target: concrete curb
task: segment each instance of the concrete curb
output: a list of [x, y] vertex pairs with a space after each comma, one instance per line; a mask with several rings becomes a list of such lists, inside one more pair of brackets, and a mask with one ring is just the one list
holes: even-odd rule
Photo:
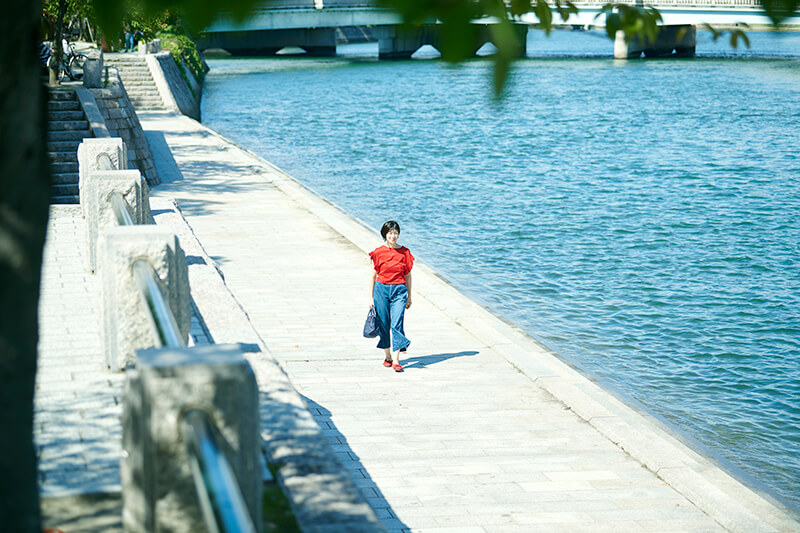
[[[800, 516], [765, 494], [759, 494], [723, 470], [710, 458], [695, 451], [659, 421], [624, 402], [580, 372], [517, 327], [507, 323], [460, 292], [433, 270], [418, 262], [415, 271], [415, 291], [474, 336], [502, 356], [512, 365], [591, 425], [604, 436], [668, 484], [729, 531], [746, 532], [800, 531]], [[254, 162], [254, 171], [366, 253], [382, 242], [375, 231], [337, 207], [272, 164], [215, 131], [197, 123], [207, 133], [247, 154]]]
[[82, 87], [76, 87], [75, 91], [89, 123], [92, 131], [95, 137], [100, 138], [111, 137], [106, 125], [105, 121], [101, 113], [94, 97], [90, 91]]

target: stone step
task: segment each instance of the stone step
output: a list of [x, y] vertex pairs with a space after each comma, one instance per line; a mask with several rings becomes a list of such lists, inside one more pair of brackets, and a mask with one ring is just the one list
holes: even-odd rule
[[51, 172], [55, 174], [58, 173], [60, 174], [65, 173], [69, 174], [72, 173], [77, 173], [79, 170], [79, 164], [76, 162], [51, 162]]
[[76, 100], [76, 96], [74, 90], [70, 89], [48, 89], [48, 96], [50, 101], [59, 101]]
[[79, 172], [69, 173], [59, 173], [53, 172], [51, 175], [53, 185], [77, 185], [79, 182]]
[[67, 121], [48, 121], [48, 131], [80, 130], [89, 130], [89, 122], [86, 120], [69, 120]]
[[146, 61], [144, 57], [136, 54], [125, 53], [127, 54], [110, 55], [106, 55], [104, 60], [111, 62], [144, 62]]
[[161, 101], [160, 95], [156, 92], [136, 93], [130, 93], [129, 91], [128, 95], [131, 100], [156, 100]]
[[136, 110], [149, 109], [164, 109], [163, 103], [155, 102], [133, 102], [134, 107]]
[[75, 156], [77, 153], [77, 149], [81, 141], [75, 140], [69, 141], [47, 141], [47, 148], [48, 152], [58, 153], [61, 152], [72, 152]]
[[129, 97], [132, 102], [140, 101], [141, 102], [154, 102], [163, 103], [159, 95], [158, 94], [150, 95], [133, 95], [129, 94]]
[[51, 189], [53, 197], [79, 196], [79, 187], [77, 183], [73, 184], [54, 184]]
[[69, 130], [67, 131], [48, 131], [47, 136], [47, 141], [50, 142], [75, 141], [75, 140], [80, 141], [85, 138], [94, 136], [90, 130]]
[[112, 65], [116, 68], [121, 72], [134, 72], [139, 73], [150, 72], [149, 67], [145, 64], [138, 65], [136, 64], [119, 64], [117, 65]]
[[83, 112], [81, 108], [78, 110], [70, 110], [48, 111], [48, 122], [69, 121], [78, 121], [86, 119]]
[[77, 144], [75, 150], [76, 151], [60, 151], [48, 150], [48, 157], [52, 164], [57, 163], [63, 163], [72, 162], [77, 163]]
[[79, 204], [79, 197], [74, 195], [69, 196], [51, 196], [51, 204]]
[[48, 112], [59, 111], [72, 111], [81, 109], [80, 103], [76, 100], [68, 100], [64, 101], [48, 101]]

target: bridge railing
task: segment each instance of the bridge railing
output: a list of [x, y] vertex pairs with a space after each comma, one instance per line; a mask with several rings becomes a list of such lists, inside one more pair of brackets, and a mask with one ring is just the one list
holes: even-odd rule
[[[260, 3], [257, 9], [264, 11], [319, 9], [319, 5], [324, 9], [379, 9], [383, 8], [375, 0], [315, 0], [277, 0]], [[760, 9], [762, 5], [760, 0], [628, 0], [624, 0], [618, 3], [641, 6], [650, 6], [658, 8], [683, 7], [706, 9], [744, 8]], [[597, 8], [606, 4], [607, 0], [572, 0], [578, 8]]]
[[[712, 9], [739, 8], [746, 7], [748, 8], [759, 9], [763, 6], [760, 0], [652, 0], [650, 1], [625, 1], [617, 2], [623, 4], [661, 8], [678, 7], [687, 8], [685, 7]], [[607, 3], [605, 0], [573, 0], [573, 3], [579, 8], [596, 8], [601, 7]]]

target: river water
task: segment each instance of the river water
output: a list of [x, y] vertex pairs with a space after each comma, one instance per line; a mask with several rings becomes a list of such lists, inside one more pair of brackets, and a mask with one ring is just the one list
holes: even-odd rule
[[800, 509], [800, 244], [800, 34], [751, 34], [751, 50], [735, 50], [700, 33], [697, 58], [686, 60], [613, 61], [611, 42], [594, 32], [556, 32], [548, 38], [532, 30], [526, 59], [516, 62], [502, 103], [491, 98], [489, 60], [477, 59], [455, 67], [432, 59], [378, 63], [368, 45], [350, 48], [354, 56], [325, 59], [298, 57], [210, 60], [202, 108], [204, 123], [272, 162], [375, 229], [391, 217], [401, 222], [403, 243], [465, 293], [517, 325], [611, 389], [648, 409], [735, 472]]

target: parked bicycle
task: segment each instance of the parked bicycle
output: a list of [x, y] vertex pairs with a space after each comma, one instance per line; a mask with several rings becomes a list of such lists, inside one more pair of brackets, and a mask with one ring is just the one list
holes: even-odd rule
[[[62, 61], [59, 66], [58, 79], [68, 78], [73, 81], [77, 81], [83, 79], [83, 70], [87, 55], [77, 50], [74, 44], [69, 42], [65, 39], [62, 45], [63, 50]], [[54, 66], [55, 57], [53, 48], [43, 43], [39, 54], [41, 62], [45, 68], [50, 68]]]
[[83, 77], [84, 69], [84, 65], [87, 58], [87, 55], [81, 52], [77, 51], [73, 43], [69, 43], [69, 52], [65, 59], [65, 63], [62, 68], [70, 79], [74, 81], [81, 80]]

